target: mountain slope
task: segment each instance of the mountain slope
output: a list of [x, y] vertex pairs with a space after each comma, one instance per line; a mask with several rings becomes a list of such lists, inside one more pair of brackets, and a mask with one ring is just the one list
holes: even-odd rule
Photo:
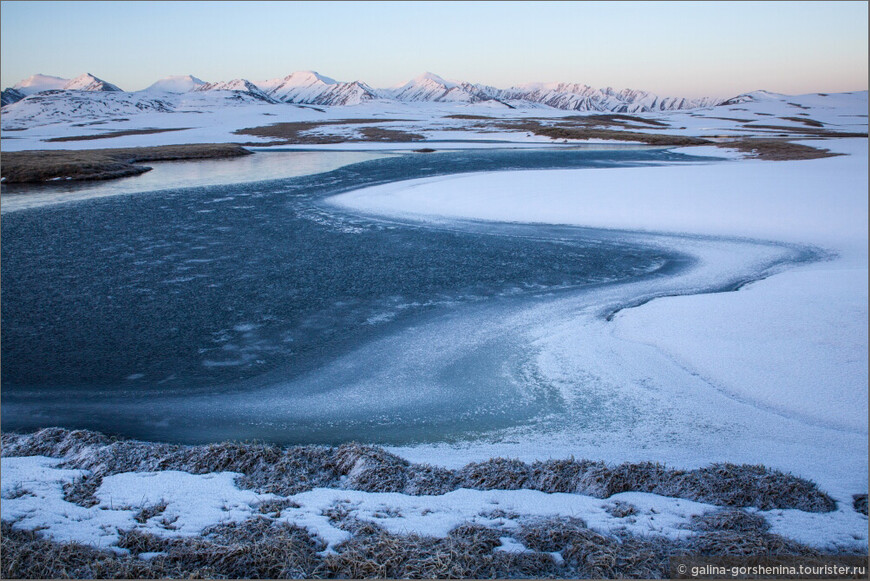
[[20, 91], [13, 88], [6, 88], [0, 95], [0, 106], [5, 106], [14, 103], [23, 99], [27, 96]]
[[313, 71], [299, 71], [282, 78], [263, 82], [258, 85], [271, 97], [279, 101], [287, 103], [308, 104], [332, 106], [354, 105], [377, 98], [376, 92], [367, 85], [359, 81], [348, 82], [339, 82]]
[[88, 91], [95, 92], [122, 92], [122, 89], [114, 85], [96, 77], [88, 72], [68, 82], [61, 87], [62, 90]]
[[21, 81], [12, 87], [21, 93], [26, 96], [39, 92], [47, 90], [63, 89], [61, 88], [71, 80], [63, 78], [48, 75], [36, 74]]
[[611, 88], [597, 89], [584, 84], [568, 83], [531, 83], [495, 92], [495, 96], [506, 101], [524, 101], [546, 105], [557, 109], [581, 111], [595, 111], [621, 113], [632, 113], [686, 109], [714, 105], [719, 103], [720, 99], [691, 99], [667, 97], [660, 97], [648, 92], [629, 89], [618, 91]]
[[382, 91], [386, 95], [394, 99], [405, 102], [464, 102], [473, 103], [496, 98], [480, 87], [466, 82], [456, 82], [448, 81], [433, 73], [427, 72], [413, 79], [401, 87]]
[[38, 93], [3, 108], [3, 130], [11, 130], [65, 122], [75, 122], [127, 117], [147, 112], [170, 112], [174, 109], [171, 103], [161, 99], [143, 97], [139, 94], [116, 91], [52, 90]]
[[253, 83], [245, 79], [235, 79], [230, 81], [207, 83], [198, 86], [193, 89], [194, 92], [219, 91], [232, 91], [236, 93], [239, 98], [251, 97], [257, 100], [269, 103], [275, 103], [276, 101], [270, 97], [263, 91]]

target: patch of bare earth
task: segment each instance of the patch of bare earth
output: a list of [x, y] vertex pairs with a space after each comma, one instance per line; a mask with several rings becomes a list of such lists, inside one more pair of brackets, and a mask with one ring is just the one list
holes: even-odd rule
[[817, 159], [838, 156], [844, 154], [834, 153], [829, 150], [796, 143], [784, 139], [764, 138], [746, 138], [744, 139], [714, 143], [717, 147], [733, 149], [746, 153], [755, 158], [772, 161], [784, 161]]
[[[636, 130], [643, 128], [667, 128], [667, 124], [660, 121], [630, 115], [614, 114], [595, 114], [561, 118], [557, 120], [547, 119], [512, 119], [493, 121], [480, 121], [474, 125], [474, 129], [487, 130], [524, 132], [544, 136], [556, 140], [588, 140], [593, 139], [634, 142], [652, 145], [671, 146], [699, 145], [709, 143], [707, 139], [660, 133], [649, 133]], [[640, 123], [646, 127], [639, 127]]]
[[[788, 116], [784, 117], [780, 117], [781, 119], [801, 123], [807, 126], [819, 128], [824, 127], [823, 123], [813, 119], [795, 116]], [[799, 114], [800, 115], [808, 115], [804, 113]]]
[[236, 144], [185, 144], [149, 147], [84, 150], [40, 150], [2, 153], [2, 164], [0, 168], [5, 184], [45, 182], [59, 180], [79, 181], [84, 180], [102, 180], [137, 175], [148, 171], [153, 168], [135, 164], [144, 162], [228, 158], [249, 155], [251, 152]]
[[[330, 128], [335, 129], [340, 126], [348, 126], [368, 124], [377, 124], [404, 121], [400, 119], [343, 119], [341, 120], [310, 122], [284, 122], [264, 126], [240, 129], [234, 132], [236, 134], [275, 139], [267, 145], [292, 144], [327, 144], [360, 141], [407, 141], [423, 139], [419, 135], [406, 133], [416, 139], [400, 139], [405, 132], [395, 129], [375, 128], [381, 132], [372, 132], [377, 137], [362, 139], [351, 136], [329, 133]], [[389, 135], [390, 139], [378, 139], [378, 135]], [[251, 145], [266, 145], [261, 143]]]
[[144, 129], [126, 130], [112, 131], [104, 133], [92, 135], [69, 136], [46, 139], [45, 142], [66, 142], [105, 139], [117, 137], [139, 135], [153, 134], [186, 130], [191, 128], [165, 128], [161, 129]]

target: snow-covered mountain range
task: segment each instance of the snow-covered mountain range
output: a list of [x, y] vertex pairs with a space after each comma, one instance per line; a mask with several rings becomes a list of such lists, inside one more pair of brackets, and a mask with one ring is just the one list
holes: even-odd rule
[[31, 95], [48, 91], [76, 91], [99, 92], [123, 92], [120, 88], [115, 85], [98, 78], [88, 72], [73, 79], [65, 79], [48, 75], [36, 74], [21, 81], [12, 87], [5, 89], [2, 93], [2, 107], [17, 102]]
[[[680, 97], [662, 97], [643, 91], [628, 89], [618, 91], [612, 88], [598, 89], [583, 84], [561, 83], [534, 83], [503, 89], [467, 82], [450, 81], [432, 73], [425, 73], [398, 87], [387, 89], [374, 89], [363, 81], [340, 82], [313, 71], [299, 71], [282, 78], [254, 82], [244, 79], [208, 83], [190, 75], [165, 77], [144, 90], [129, 94], [148, 100], [159, 94], [165, 100], [172, 100], [172, 95], [206, 91], [232, 91], [243, 101], [253, 100], [271, 103], [291, 103], [330, 106], [348, 106], [374, 100], [393, 100], [403, 102], [454, 102], [475, 103], [488, 101], [508, 107], [546, 106], [564, 110], [613, 112], [618, 113], [675, 110], [717, 105], [724, 100], [716, 98], [691, 99]], [[3, 92], [3, 107], [44, 91], [123, 92], [116, 86], [88, 73], [72, 80], [38, 74], [30, 77]]]

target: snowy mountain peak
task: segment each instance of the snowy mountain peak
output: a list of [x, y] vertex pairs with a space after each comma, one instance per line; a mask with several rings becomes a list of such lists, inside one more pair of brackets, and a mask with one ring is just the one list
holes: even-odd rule
[[405, 86], [426, 84], [430, 85], [434, 83], [449, 89], [457, 86], [457, 83], [448, 81], [436, 74], [429, 72], [425, 72], [407, 83]]
[[354, 105], [369, 100], [377, 98], [376, 93], [364, 83], [356, 81], [350, 83], [340, 82], [313, 71], [297, 71], [281, 79], [277, 79], [260, 83], [259, 86], [272, 98], [283, 102], [301, 104], [330, 105]]
[[283, 79], [288, 84], [293, 83], [297, 86], [307, 86], [313, 84], [322, 84], [331, 85], [339, 83], [332, 78], [321, 75], [315, 71], [309, 71], [300, 71], [294, 72]]
[[425, 101], [448, 102], [467, 102], [472, 103], [492, 99], [484, 90], [469, 83], [448, 81], [433, 73], [426, 72], [398, 88], [384, 91], [384, 94], [400, 101], [410, 102]]
[[151, 92], [184, 93], [192, 91], [201, 86], [208, 84], [198, 78], [188, 74], [188, 75], [169, 76], [157, 81], [145, 89], [145, 91]]
[[721, 103], [723, 105], [732, 105], [752, 102], [782, 99], [784, 95], [764, 90], [758, 90], [741, 94], [731, 98]]
[[266, 102], [273, 103], [276, 101], [267, 95], [262, 89], [253, 83], [245, 79], [235, 79], [230, 81], [207, 83], [197, 86], [193, 90], [194, 92], [211, 91], [232, 91]]
[[100, 79], [89, 73], [85, 73], [69, 81], [60, 88], [64, 90], [91, 91], [116, 92], [123, 91], [117, 86]]
[[12, 87], [12, 88], [25, 95], [28, 95], [47, 90], [56, 90], [60, 89], [69, 82], [69, 79], [62, 78], [54, 76], [39, 74], [35, 74], [21, 81]]

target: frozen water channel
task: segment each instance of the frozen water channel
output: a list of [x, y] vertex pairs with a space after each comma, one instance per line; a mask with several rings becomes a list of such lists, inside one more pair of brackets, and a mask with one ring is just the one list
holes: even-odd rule
[[[173, 174], [144, 188], [117, 182], [124, 193], [157, 188], [146, 194], [112, 196], [110, 185], [99, 185], [102, 195], [81, 194], [75, 203], [30, 205], [4, 212], [2, 228], [2, 327], [3, 425], [8, 431], [59, 425], [161, 441], [202, 442], [230, 439], [260, 439], [286, 443], [335, 443], [350, 440], [397, 444], [460, 440], [498, 429], [537, 427], [568, 421], [593, 431], [638, 419], [644, 412], [642, 401], [582, 380], [582, 370], [561, 369], [558, 361], [540, 359], [539, 329], [556, 327], [569, 314], [602, 323], [610, 313], [661, 295], [732, 289], [783, 264], [815, 257], [809, 249], [770, 243], [535, 225], [481, 223], [453, 220], [424, 224], [366, 216], [323, 202], [325, 198], [375, 184], [445, 174], [516, 169], [599, 168], [699, 162], [697, 158], [647, 147], [617, 150], [463, 151], [388, 156], [368, 154], [368, 161], [291, 173], [280, 179], [243, 183], [218, 172], [222, 183], [188, 188], [185, 175]], [[281, 169], [261, 167], [262, 177], [279, 178]]]

